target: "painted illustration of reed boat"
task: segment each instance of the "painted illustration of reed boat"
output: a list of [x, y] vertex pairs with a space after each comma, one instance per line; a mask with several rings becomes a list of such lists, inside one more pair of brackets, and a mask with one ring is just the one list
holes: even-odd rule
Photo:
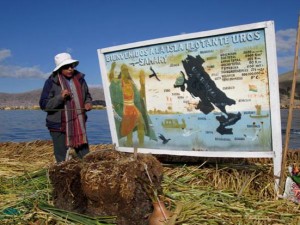
[[184, 129], [186, 128], [186, 124], [184, 119], [182, 119], [182, 123], [179, 123], [177, 119], [166, 119], [162, 122], [162, 126], [165, 128], [177, 128]]
[[254, 115], [250, 115], [251, 118], [264, 118], [269, 117], [269, 114], [266, 114], [262, 115], [261, 112], [261, 105], [255, 105], [256, 110], [256, 114]]

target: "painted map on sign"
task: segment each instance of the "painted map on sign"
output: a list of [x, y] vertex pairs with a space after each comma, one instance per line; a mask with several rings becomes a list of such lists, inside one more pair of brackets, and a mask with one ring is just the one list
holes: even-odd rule
[[272, 147], [271, 128], [271, 117], [265, 33], [264, 29], [257, 29], [214, 36], [204, 37], [125, 49], [104, 53], [105, 64], [106, 78], [108, 82], [110, 98], [114, 116], [114, 128], [116, 132], [119, 146], [129, 147], [136, 146], [140, 148], [181, 150], [194, 151], [271, 151]]

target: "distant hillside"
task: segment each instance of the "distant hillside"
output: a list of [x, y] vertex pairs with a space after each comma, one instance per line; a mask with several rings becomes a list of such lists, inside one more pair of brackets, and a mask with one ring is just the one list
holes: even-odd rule
[[[37, 106], [39, 103], [39, 98], [42, 90], [41, 89], [35, 90], [29, 92], [14, 94], [0, 93], [0, 107], [2, 108], [7, 106], [12, 107], [18, 107], [22, 106], [27, 107]], [[279, 77], [279, 85], [280, 99], [280, 103], [282, 107], [289, 105], [289, 100], [290, 92], [292, 84], [293, 76], [293, 71], [282, 74]], [[94, 87], [90, 89], [93, 100], [95, 104], [101, 104], [105, 101], [103, 87]], [[295, 97], [295, 105], [300, 107], [300, 69], [298, 70]]]
[[[8, 106], [10, 107], [14, 107], [18, 106], [18, 107], [22, 106], [26, 107], [30, 107], [39, 105], [39, 100], [42, 89], [37, 89], [39, 90], [28, 91], [30, 92], [18, 93], [11, 94], [7, 93], [0, 93], [0, 107], [4, 107]], [[103, 87], [94, 87], [90, 88], [90, 92], [93, 98], [93, 101], [100, 102], [105, 100], [104, 97]]]
[[[293, 76], [293, 71], [290, 71], [279, 76], [279, 83], [280, 101], [282, 106], [288, 106], [289, 104], [289, 97], [291, 93], [290, 92], [292, 88]], [[295, 105], [299, 107], [300, 105], [300, 69], [298, 69], [296, 80], [295, 96], [294, 101], [295, 99]]]

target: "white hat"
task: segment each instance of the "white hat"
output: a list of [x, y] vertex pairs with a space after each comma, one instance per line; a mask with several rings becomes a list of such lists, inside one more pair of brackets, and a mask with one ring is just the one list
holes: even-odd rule
[[56, 66], [54, 70], [52, 71], [54, 72], [61, 68], [62, 66], [74, 63], [76, 67], [79, 63], [79, 61], [77, 60], [72, 59], [70, 54], [66, 53], [59, 53], [61, 54], [57, 54], [54, 59], [55, 61]]

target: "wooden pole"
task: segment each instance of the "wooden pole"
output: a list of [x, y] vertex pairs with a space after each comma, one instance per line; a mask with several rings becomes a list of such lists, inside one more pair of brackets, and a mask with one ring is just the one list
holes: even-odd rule
[[137, 156], [138, 150], [137, 146], [134, 146], [134, 160], [137, 160]]
[[292, 87], [290, 96], [290, 100], [288, 116], [287, 124], [286, 129], [285, 143], [283, 151], [282, 160], [281, 172], [280, 179], [280, 184], [281, 190], [283, 190], [285, 177], [286, 160], [289, 147], [290, 132], [292, 121], [293, 112], [294, 106], [294, 100], [296, 84], [296, 80], [298, 69], [298, 53], [299, 49], [300, 29], [300, 16], [298, 16], [298, 28], [296, 40], [295, 53], [294, 63], [293, 78]]

